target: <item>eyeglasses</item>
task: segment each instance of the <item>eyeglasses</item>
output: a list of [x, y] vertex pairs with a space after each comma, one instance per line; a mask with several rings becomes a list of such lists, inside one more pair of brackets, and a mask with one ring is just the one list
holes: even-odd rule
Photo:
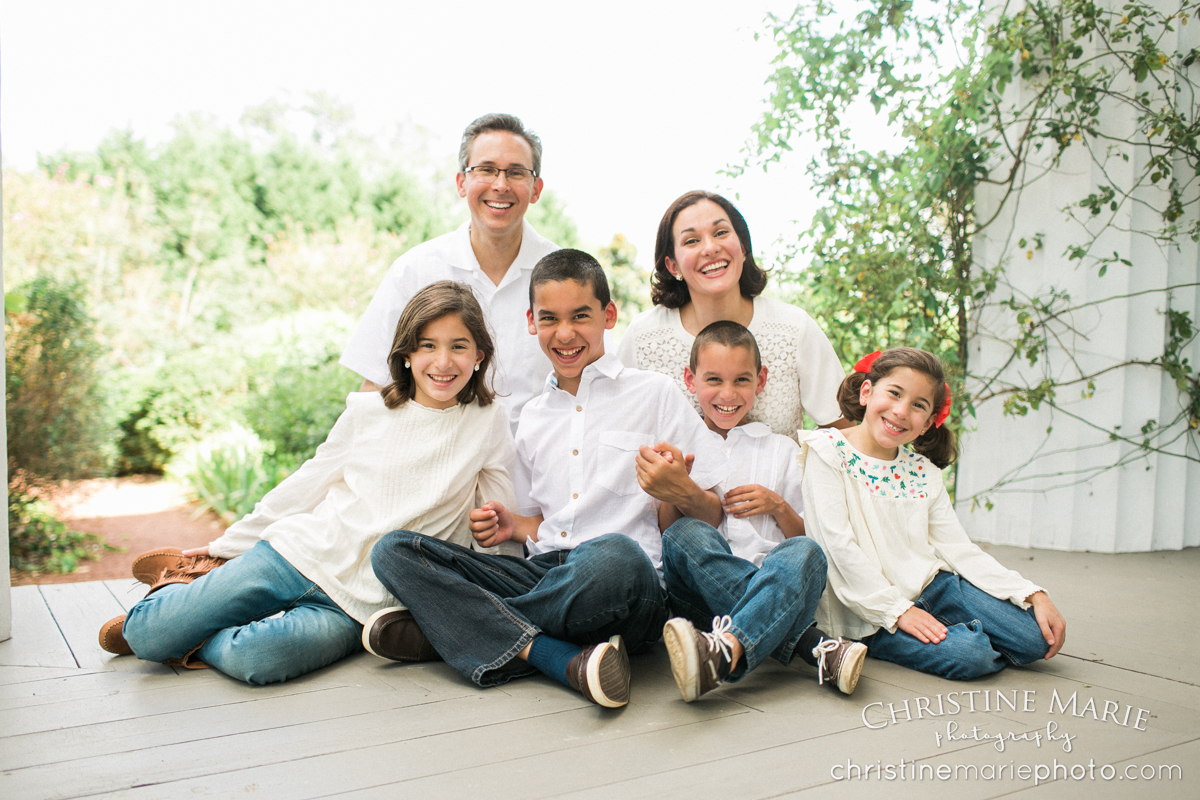
[[500, 173], [505, 173], [507, 181], [511, 183], [526, 182], [537, 176], [532, 170], [521, 167], [503, 169], [490, 166], [476, 166], [465, 169], [465, 172], [471, 174], [478, 179], [490, 183], [495, 181]]

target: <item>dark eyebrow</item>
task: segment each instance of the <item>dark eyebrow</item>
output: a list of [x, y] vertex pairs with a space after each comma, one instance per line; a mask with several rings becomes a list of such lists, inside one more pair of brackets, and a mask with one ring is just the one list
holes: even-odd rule
[[[722, 217], [723, 218], [719, 218], [711, 223], [713, 227], [723, 224], [728, 225], [732, 224], [727, 219]], [[678, 232], [681, 234], [689, 232], [694, 232], [695, 228], [688, 227], [690, 228], [682, 229]]]
[[[532, 168], [520, 162], [510, 162], [507, 168], [523, 168], [532, 171]], [[498, 166], [498, 163], [493, 160], [487, 159], [473, 166]]]

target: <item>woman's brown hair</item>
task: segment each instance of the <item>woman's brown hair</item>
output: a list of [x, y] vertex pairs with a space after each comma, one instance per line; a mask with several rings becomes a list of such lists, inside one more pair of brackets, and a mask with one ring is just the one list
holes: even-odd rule
[[478, 370], [473, 372], [457, 397], [458, 402], [464, 404], [478, 402], [480, 406], [490, 405], [495, 396], [489, 373], [489, 368], [495, 353], [493, 341], [488, 329], [481, 307], [468, 286], [452, 281], [440, 281], [429, 285], [414, 295], [400, 315], [387, 361], [392, 381], [379, 390], [388, 409], [395, 409], [415, 397], [416, 385], [410, 367], [405, 366], [406, 358], [416, 351], [421, 333], [428, 324], [450, 314], [457, 315], [470, 334], [478, 350], [484, 354]]
[[663, 216], [658, 227], [655, 249], [654, 271], [651, 277], [651, 297], [653, 304], [671, 308], [682, 308], [691, 302], [690, 293], [685, 281], [677, 280], [666, 267], [667, 258], [675, 259], [673, 227], [677, 217], [683, 210], [704, 200], [710, 201], [721, 207], [728, 216], [732, 227], [745, 251], [745, 257], [739, 282], [740, 294], [747, 299], [752, 299], [762, 293], [767, 281], [767, 274], [755, 263], [748, 227], [742, 215], [728, 200], [718, 194], [702, 191], [691, 191], [674, 200]]
[[[935, 355], [919, 349], [902, 347], [883, 351], [871, 366], [869, 373], [851, 372], [844, 380], [839, 388], [837, 398], [843, 417], [857, 423], [863, 421], [865, 410], [860, 401], [861, 385], [868, 379], [874, 387], [896, 369], [907, 368], [929, 377], [934, 384], [933, 411], [935, 417], [945, 402], [948, 392], [943, 367]], [[958, 453], [956, 438], [953, 432], [944, 424], [940, 426], [933, 425], [911, 444], [912, 450], [926, 457], [941, 469], [956, 461]]]

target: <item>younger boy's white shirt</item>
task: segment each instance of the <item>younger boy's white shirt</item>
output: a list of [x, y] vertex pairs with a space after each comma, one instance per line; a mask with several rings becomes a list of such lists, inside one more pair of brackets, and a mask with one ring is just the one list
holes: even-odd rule
[[635, 461], [640, 447], [664, 441], [695, 457], [690, 478], [703, 489], [712, 489], [727, 476], [726, 459], [710, 432], [671, 380], [662, 375], [624, 367], [616, 357], [607, 353], [584, 369], [575, 396], [558, 388], [552, 373], [543, 392], [524, 407], [516, 435], [517, 461], [514, 471], [514, 486], [521, 516], [544, 515], [537, 541], [526, 542], [532, 554], [572, 548], [607, 533], [625, 534], [638, 542], [657, 569], [661, 571], [661, 537], [657, 522], [657, 501], [642, 490], [637, 481]]
[[[724, 500], [725, 492], [742, 486], [756, 484], [776, 493], [803, 517], [802, 472], [796, 460], [799, 450], [798, 443], [784, 436], [776, 434], [764, 423], [752, 422], [732, 428], [723, 439], [718, 433], [710, 431], [728, 460], [728, 478], [718, 486], [717, 492]], [[768, 514], [759, 514], [741, 519], [726, 513], [718, 529], [727, 540], [734, 555], [761, 566], [766, 555], [786, 538], [774, 517]]]

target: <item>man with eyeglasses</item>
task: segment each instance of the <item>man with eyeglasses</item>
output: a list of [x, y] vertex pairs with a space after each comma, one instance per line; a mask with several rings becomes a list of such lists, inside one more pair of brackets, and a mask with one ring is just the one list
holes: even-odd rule
[[542, 148], [540, 139], [511, 114], [488, 114], [472, 122], [463, 133], [456, 182], [459, 195], [466, 200], [471, 219], [458, 229], [413, 248], [393, 263], [368, 307], [339, 362], [364, 377], [362, 391], [369, 391], [390, 381], [386, 360], [400, 313], [416, 292], [435, 281], [449, 279], [469, 285], [481, 304], [494, 335], [496, 349], [494, 385], [514, 430], [522, 405], [541, 391], [551, 366], [535, 338], [529, 335], [525, 315], [530, 274], [540, 258], [560, 248], [537, 233], [523, 218], [530, 204], [536, 203], [544, 186], [540, 175]]

